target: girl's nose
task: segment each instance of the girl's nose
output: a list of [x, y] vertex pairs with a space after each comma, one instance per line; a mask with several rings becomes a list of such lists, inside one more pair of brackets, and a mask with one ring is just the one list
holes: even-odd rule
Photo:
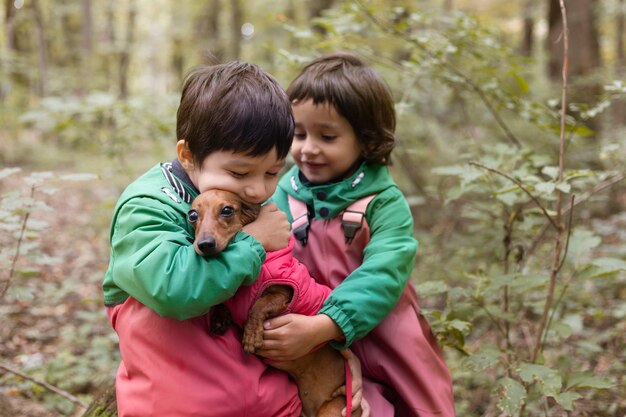
[[319, 153], [319, 148], [315, 143], [315, 142], [308, 137], [307, 137], [304, 142], [304, 143], [302, 147], [302, 153], [304, 154], [311, 155], [315, 155]]

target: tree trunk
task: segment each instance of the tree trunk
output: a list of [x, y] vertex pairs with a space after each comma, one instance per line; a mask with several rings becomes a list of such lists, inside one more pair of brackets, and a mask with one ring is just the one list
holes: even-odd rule
[[5, 0], [5, 20], [6, 30], [7, 48], [12, 52], [15, 48], [15, 29], [14, 25], [15, 17], [15, 13], [14, 0]]
[[[81, 62], [81, 76], [84, 81], [90, 80], [93, 72], [93, 21], [92, 4], [91, 0], [81, 0], [81, 54], [80, 58]], [[87, 85], [83, 85], [76, 87], [81, 90], [90, 87]], [[86, 91], [81, 91], [82, 93], [86, 93]]]
[[[596, 27], [595, 9], [597, 4], [597, 0], [568, 0], [567, 8], [570, 43], [576, 47], [569, 50], [569, 74], [574, 78], [578, 76], [586, 75], [601, 65], [598, 34]], [[548, 21], [549, 25], [548, 44], [549, 57], [548, 72], [551, 79], [560, 83], [563, 63], [563, 43], [562, 34], [563, 28], [559, 0], [550, 0]]]
[[31, 5], [36, 31], [36, 36], [38, 51], [38, 66], [39, 74], [37, 86], [37, 91], [40, 98], [48, 94], [48, 71], [47, 48], [44, 23], [41, 11], [39, 4], [39, 0], [31, 0]]
[[120, 98], [124, 99], [128, 97], [128, 72], [130, 63], [132, 47], [134, 43], [134, 39], [136, 19], [137, 11], [135, 2], [131, 1], [128, 11], [127, 24], [127, 28], [124, 46], [120, 54], [119, 69], [119, 94]]
[[208, 57], [210, 61], [216, 60], [220, 62], [224, 59], [224, 52], [219, 35], [219, 19], [222, 8], [221, 0], [211, 0], [204, 13], [200, 15], [197, 25], [198, 34], [200, 39], [206, 39], [207, 44], [204, 52]]
[[524, 56], [531, 57], [534, 47], [534, 24], [533, 11], [534, 7], [533, 0], [525, 0], [523, 6], [522, 15], [523, 13], [523, 25], [522, 40], [520, 49], [520, 53]]
[[[624, 33], [626, 28], [626, 24], [624, 10], [624, 0], [618, 0], [618, 9], [616, 17], [616, 30], [615, 32], [616, 40], [615, 44], [616, 48], [615, 52], [616, 58], [615, 68], [616, 78], [623, 78], [626, 72], [626, 55], [624, 47]], [[613, 114], [613, 121], [616, 126], [622, 126], [626, 124], [625, 115], [626, 117], [625, 103], [623, 99], [619, 99], [614, 103]]]
[[[575, 46], [569, 49], [568, 70], [570, 81], [569, 97], [572, 103], [595, 103], [602, 92], [601, 85], [590, 76], [601, 64], [598, 34], [596, 27], [596, 13], [597, 0], [567, 0], [567, 10], [570, 45]], [[552, 80], [560, 84], [562, 79], [563, 53], [563, 38], [562, 34], [563, 28], [559, 0], [549, 0], [550, 4], [548, 17], [549, 29], [547, 44], [549, 54], [548, 73]], [[597, 134], [601, 126], [597, 117], [583, 122]]]
[[114, 80], [114, 65], [116, 54], [112, 51], [114, 51], [116, 39], [115, 24], [115, 15], [114, 13], [116, 6], [115, 0], [110, 0], [106, 2], [105, 11], [105, 17], [106, 23], [103, 35], [104, 48], [106, 52], [103, 54], [102, 67], [105, 77], [107, 86], [111, 86], [115, 85]]
[[231, 15], [231, 20], [232, 24], [231, 31], [231, 46], [230, 51], [232, 59], [239, 59], [241, 51], [241, 45], [242, 35], [241, 30], [243, 23], [243, 10], [241, 0], [232, 0]]

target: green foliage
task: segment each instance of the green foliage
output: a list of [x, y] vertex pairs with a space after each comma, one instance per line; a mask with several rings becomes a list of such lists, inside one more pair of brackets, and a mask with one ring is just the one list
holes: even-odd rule
[[42, 100], [38, 108], [24, 113], [19, 119], [24, 125], [42, 134], [44, 140], [70, 150], [87, 151], [104, 156], [118, 167], [129, 173], [134, 173], [132, 162], [128, 157], [139, 149], [158, 155], [164, 153], [164, 149], [173, 149], [175, 142], [175, 116], [178, 97], [173, 95], [157, 101], [149, 98], [137, 96], [127, 100], [120, 100], [110, 93], [95, 92], [83, 97], [70, 96], [66, 97], [49, 97]]

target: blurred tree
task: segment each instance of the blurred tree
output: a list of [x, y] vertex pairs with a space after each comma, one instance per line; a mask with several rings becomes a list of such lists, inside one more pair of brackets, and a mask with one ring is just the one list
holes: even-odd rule
[[[593, 103], [597, 101], [602, 91], [599, 80], [593, 77], [595, 71], [601, 67], [601, 60], [596, 18], [598, 0], [571, 0], [566, 3], [569, 28], [570, 43], [573, 47], [569, 49], [568, 70], [571, 85], [570, 98], [572, 103]], [[563, 26], [559, 0], [549, 0], [548, 22], [549, 28], [547, 40], [547, 48], [549, 53], [548, 66], [548, 74], [551, 80], [560, 83], [562, 79], [563, 59]], [[597, 134], [600, 128], [600, 122], [594, 118], [586, 121], [587, 126]]]
[[132, 48], [134, 43], [137, 9], [135, 1], [131, 0], [128, 7], [127, 14], [126, 34], [125, 35], [124, 44], [120, 53], [119, 60], [119, 94], [120, 98], [124, 99], [128, 97], [128, 75], [131, 57]]
[[40, 5], [38, 0], [32, 0], [31, 5], [32, 13], [35, 25], [35, 30], [38, 54], [37, 56], [38, 68], [38, 76], [37, 91], [40, 97], [47, 96], [48, 90], [48, 60], [47, 43], [45, 25]]
[[[626, 22], [624, 10], [624, 0], [618, 0], [616, 16], [615, 17], [616, 28], [615, 33], [615, 69], [616, 77], [623, 79], [626, 72], [626, 52], [624, 46], [624, 34], [626, 27]], [[615, 101], [613, 112], [613, 120], [616, 125], [622, 125], [626, 124], [625, 111], [625, 105], [624, 100], [620, 99]]]
[[534, 45], [534, 24], [533, 11], [535, 7], [533, 0], [524, 0], [522, 7], [523, 24], [522, 35], [522, 40], [520, 49], [520, 53], [524, 56], [531, 56], [533, 51]]
[[230, 51], [230, 59], [239, 59], [241, 54], [241, 43], [242, 35], [241, 31], [244, 20], [244, 14], [241, 0], [231, 0], [231, 26]]
[[[80, 55], [81, 63], [81, 70], [82, 74], [81, 78], [86, 80], [90, 78], [93, 71], [93, 26], [94, 24], [93, 19], [92, 0], [81, 0], [81, 57]], [[87, 91], [80, 91], [84, 94]]]

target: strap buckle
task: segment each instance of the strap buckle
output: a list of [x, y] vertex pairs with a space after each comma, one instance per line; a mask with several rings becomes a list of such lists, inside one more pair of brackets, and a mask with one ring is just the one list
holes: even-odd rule
[[358, 230], [362, 227], [364, 215], [362, 212], [359, 212], [350, 210], [346, 210], [343, 214], [341, 222], [344, 232], [345, 243], [350, 244], [354, 238]]
[[309, 226], [308, 213], [306, 213], [301, 216], [293, 220], [292, 225], [292, 230], [295, 237], [300, 241], [303, 246], [306, 246], [308, 238], [308, 232]]

